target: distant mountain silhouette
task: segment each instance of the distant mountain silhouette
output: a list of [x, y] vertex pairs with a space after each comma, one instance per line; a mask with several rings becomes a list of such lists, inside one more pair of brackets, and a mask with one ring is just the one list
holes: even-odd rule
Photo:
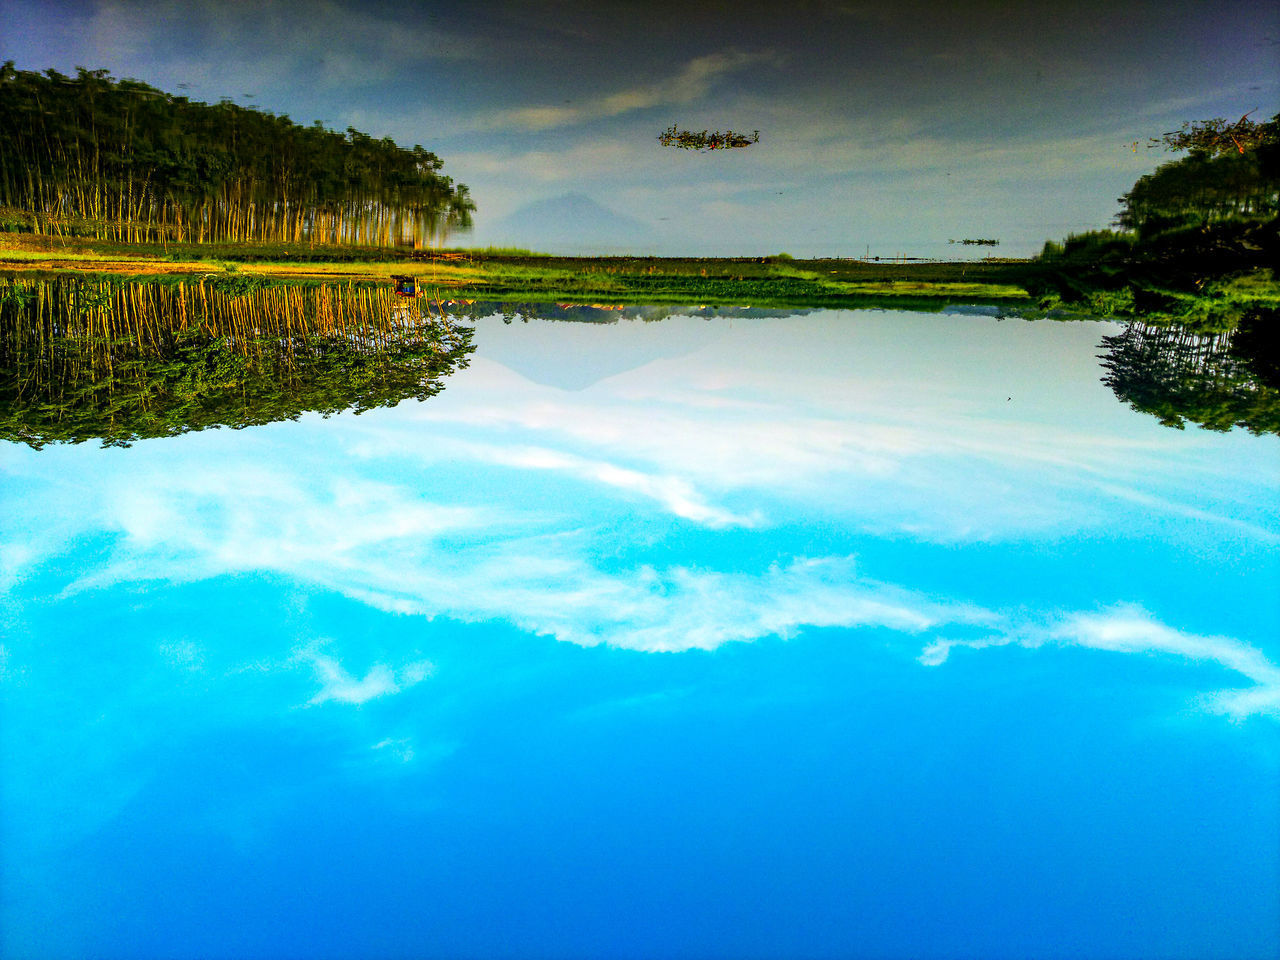
[[520, 246], [547, 252], [571, 254], [604, 253], [644, 253], [656, 238], [651, 225], [612, 210], [581, 193], [571, 193], [559, 197], [535, 201], [490, 224], [478, 224], [474, 243]]

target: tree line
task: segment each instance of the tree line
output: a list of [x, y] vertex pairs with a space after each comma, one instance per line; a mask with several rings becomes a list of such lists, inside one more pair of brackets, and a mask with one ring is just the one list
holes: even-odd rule
[[1185, 158], [1159, 166], [1153, 173], [1141, 177], [1119, 201], [1122, 207], [1115, 225], [1150, 239], [1164, 232], [1181, 227], [1220, 223], [1235, 219], [1252, 220], [1276, 214], [1280, 206], [1280, 179], [1265, 168], [1266, 150], [1251, 149], [1241, 153], [1225, 153], [1214, 157], [1205, 151], [1195, 151]]
[[1127, 322], [1123, 333], [1103, 338], [1103, 380], [1121, 401], [1177, 429], [1189, 422], [1220, 432], [1240, 426], [1256, 434], [1280, 433], [1280, 276], [1280, 114], [1264, 122], [1212, 120], [1186, 123], [1180, 129], [1151, 140], [1151, 144], [1186, 153], [1142, 177], [1119, 199], [1118, 230], [1099, 230], [1048, 243], [1029, 271], [1027, 286], [1045, 308], [1067, 307]]
[[475, 207], [466, 188], [441, 173], [442, 160], [419, 145], [408, 149], [350, 128], [342, 133], [225, 101], [213, 105], [172, 95], [133, 79], [116, 80], [104, 70], [77, 69], [76, 76], [16, 70], [11, 60], [0, 66], [0, 205], [24, 212], [35, 232], [63, 232], [129, 242], [168, 240], [179, 242], [301, 241], [384, 246], [410, 241], [416, 246], [469, 226]]
[[1119, 198], [1118, 230], [1093, 231], [1046, 244], [1036, 263], [1030, 287], [1045, 306], [1076, 305], [1107, 315], [1189, 323], [1203, 330], [1227, 330], [1277, 292], [1274, 268], [1280, 261], [1280, 114], [1265, 122], [1212, 120], [1186, 124], [1179, 130], [1152, 141], [1188, 155], [1160, 165]]

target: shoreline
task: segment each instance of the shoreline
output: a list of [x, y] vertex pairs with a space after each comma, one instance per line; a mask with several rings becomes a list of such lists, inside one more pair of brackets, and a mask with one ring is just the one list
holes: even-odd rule
[[66, 275], [145, 282], [150, 278], [214, 278], [253, 276], [268, 282], [388, 282], [392, 276], [414, 276], [422, 290], [435, 289], [475, 299], [556, 300], [583, 298], [660, 303], [743, 303], [806, 306], [853, 306], [866, 299], [953, 301], [1027, 304], [1032, 300], [1024, 285], [1030, 260], [942, 261], [872, 261], [841, 259], [795, 259], [786, 256], [727, 258], [624, 256], [570, 257], [501, 250], [362, 248], [276, 244], [144, 245], [30, 234], [0, 234], [0, 273]]

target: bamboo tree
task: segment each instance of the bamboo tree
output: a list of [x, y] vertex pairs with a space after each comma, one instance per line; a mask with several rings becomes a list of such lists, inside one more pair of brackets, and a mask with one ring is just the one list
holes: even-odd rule
[[408, 237], [416, 246], [469, 226], [475, 207], [465, 187], [440, 174], [440, 159], [417, 145], [409, 150], [349, 128], [345, 133], [297, 125], [287, 117], [245, 108], [226, 101], [212, 105], [168, 95], [137, 81], [116, 81], [104, 71], [79, 70], [77, 76], [19, 71], [9, 62], [0, 65], [0, 122], [8, 135], [0, 141], [0, 205], [30, 213], [32, 228], [135, 241], [160, 239], [193, 242], [254, 240], [388, 245]]

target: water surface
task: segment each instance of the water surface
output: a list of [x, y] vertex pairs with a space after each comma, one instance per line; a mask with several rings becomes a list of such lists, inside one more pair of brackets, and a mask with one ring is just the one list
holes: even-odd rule
[[1123, 328], [967, 313], [810, 312], [780, 317], [706, 315], [577, 323], [480, 316], [468, 363], [445, 369], [429, 395], [394, 407], [141, 439], [127, 446], [2, 444], [2, 921], [4, 953], [19, 956], [921, 956], [1265, 957], [1278, 937], [1280, 620], [1280, 445], [1272, 434], [1170, 427], [1116, 399], [1103, 359]]

